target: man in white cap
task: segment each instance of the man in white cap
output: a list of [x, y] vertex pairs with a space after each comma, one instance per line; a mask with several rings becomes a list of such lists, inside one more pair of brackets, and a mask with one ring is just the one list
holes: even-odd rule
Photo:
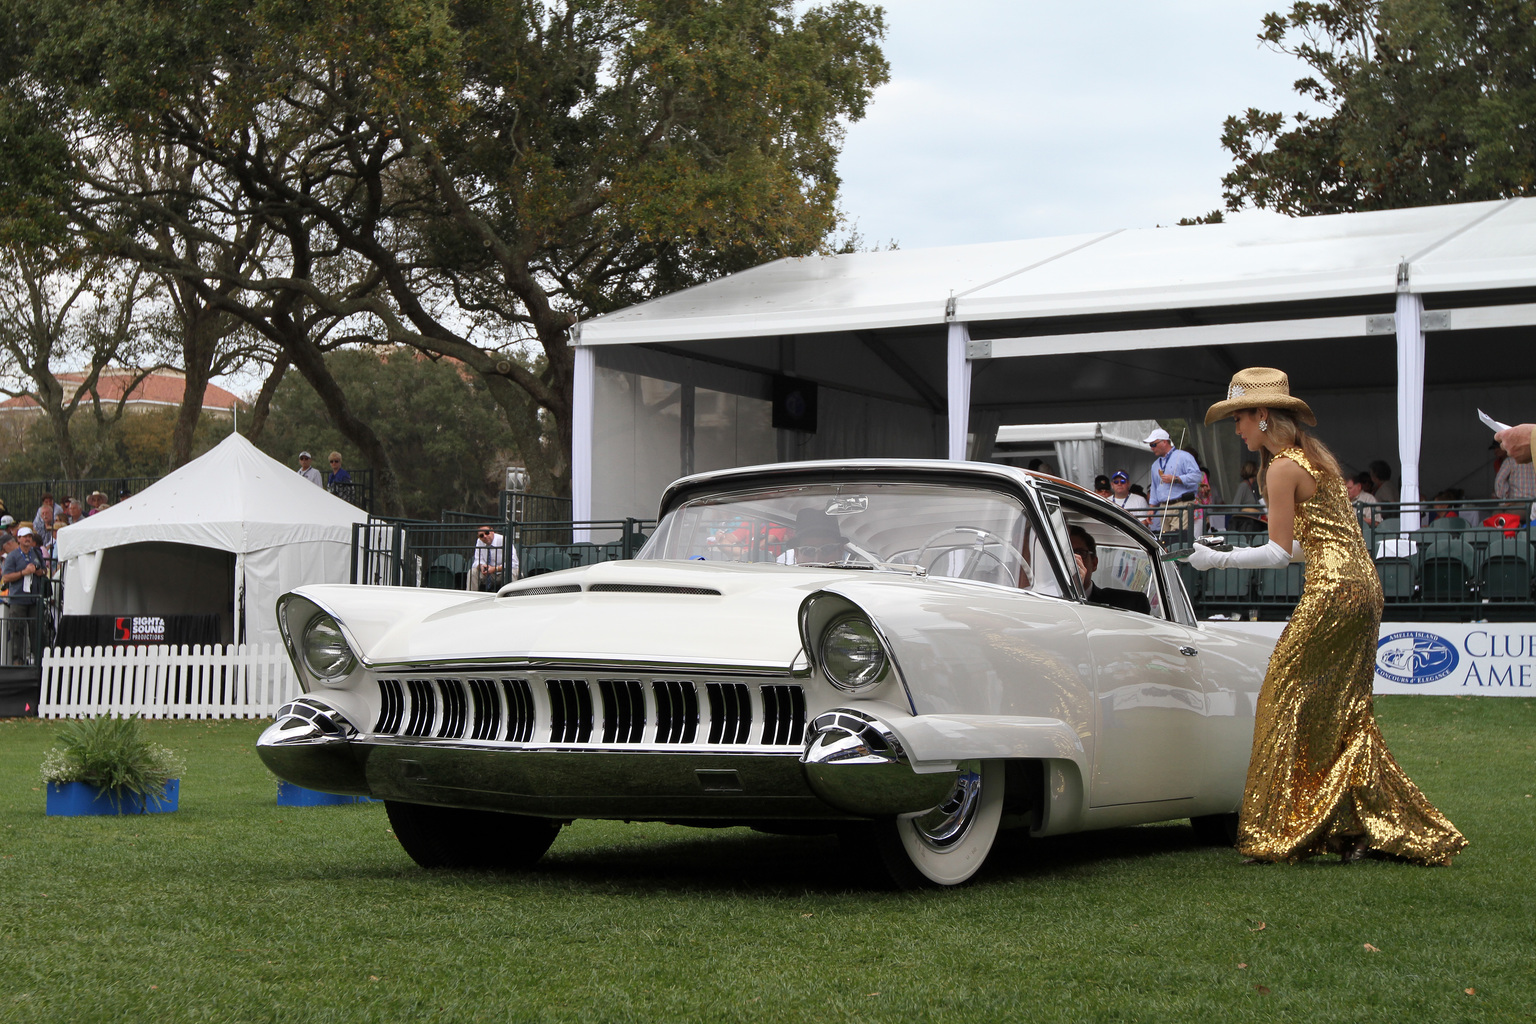
[[1157, 531], [1188, 530], [1193, 526], [1193, 505], [1202, 477], [1200, 468], [1193, 456], [1175, 447], [1168, 432], [1161, 427], [1151, 432], [1144, 441], [1151, 449], [1154, 459], [1151, 469], [1148, 502], [1160, 517], [1162, 523], [1153, 525]]
[[37, 549], [35, 532], [29, 525], [21, 525], [15, 532], [17, 547], [9, 552], [0, 563], [0, 582], [8, 589], [6, 601], [10, 606], [6, 624], [12, 651], [7, 652], [9, 664], [21, 664], [29, 662], [31, 653], [30, 632], [31, 621], [35, 615], [45, 576], [42, 559]]
[[311, 465], [311, 454], [307, 451], [301, 451], [298, 456], [299, 466], [298, 475], [319, 487], [324, 487], [321, 471]]

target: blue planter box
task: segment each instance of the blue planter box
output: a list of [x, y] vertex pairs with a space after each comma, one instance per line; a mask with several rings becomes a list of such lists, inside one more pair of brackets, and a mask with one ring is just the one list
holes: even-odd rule
[[161, 795], [145, 797], [128, 791], [108, 790], [83, 782], [49, 783], [46, 788], [46, 814], [50, 816], [84, 816], [130, 814], [165, 813], [176, 811], [179, 803], [179, 779], [168, 780]]
[[277, 802], [278, 806], [299, 807], [324, 806], [373, 802], [372, 798], [365, 796], [343, 795], [328, 793], [305, 788], [279, 779]]

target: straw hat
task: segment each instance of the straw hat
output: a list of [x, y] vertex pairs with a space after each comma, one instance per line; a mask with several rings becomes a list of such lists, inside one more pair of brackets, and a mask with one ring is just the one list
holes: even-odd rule
[[1272, 368], [1254, 367], [1238, 371], [1231, 379], [1226, 400], [1213, 404], [1206, 414], [1205, 423], [1209, 425], [1240, 410], [1261, 407], [1291, 411], [1306, 425], [1316, 426], [1315, 416], [1305, 402], [1290, 395], [1288, 377], [1281, 371]]

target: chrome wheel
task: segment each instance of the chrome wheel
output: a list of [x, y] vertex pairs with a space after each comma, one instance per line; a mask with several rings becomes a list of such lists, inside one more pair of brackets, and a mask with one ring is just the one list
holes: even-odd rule
[[983, 866], [999, 830], [1003, 809], [1005, 762], [991, 760], [964, 762], [952, 791], [938, 806], [929, 811], [890, 818], [872, 824], [848, 836], [861, 845], [872, 844], [892, 881], [900, 888], [959, 885], [969, 880]]
[[962, 842], [970, 830], [982, 791], [982, 778], [978, 764], [975, 769], [962, 771], [952, 792], [940, 806], [911, 820], [911, 826], [918, 839], [931, 849], [945, 851]]

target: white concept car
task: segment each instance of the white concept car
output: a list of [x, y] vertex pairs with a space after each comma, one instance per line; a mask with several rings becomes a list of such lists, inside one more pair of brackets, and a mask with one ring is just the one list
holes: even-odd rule
[[[1198, 622], [1155, 537], [1115, 506], [1068, 482], [990, 463], [874, 460], [773, 465], [695, 475], [674, 483], [663, 496], [659, 526], [638, 556], [511, 582], [494, 595], [407, 588], [323, 585], [301, 587], [278, 602], [284, 638], [305, 690], [259, 738], [259, 755], [279, 777], [316, 790], [381, 797], [403, 848], [423, 866], [526, 868], [541, 857], [565, 822], [585, 818], [747, 825], [781, 833], [839, 832], [901, 885], [961, 884], [980, 868], [1001, 828], [1020, 828], [1041, 836], [1189, 817], [1204, 839], [1229, 842], [1244, 787], [1257, 694], [1270, 648]], [[1092, 580], [1084, 582], [1073, 550], [1087, 551]]]

